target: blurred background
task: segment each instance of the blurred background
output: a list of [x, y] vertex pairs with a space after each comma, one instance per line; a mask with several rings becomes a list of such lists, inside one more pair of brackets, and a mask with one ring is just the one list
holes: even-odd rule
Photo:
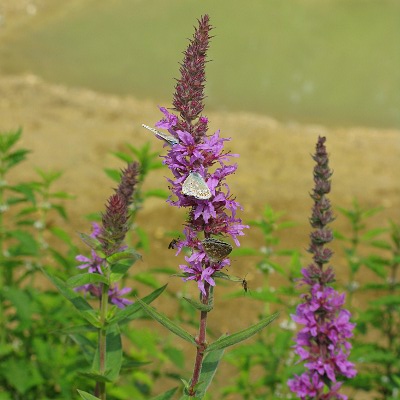
[[[167, 103], [170, 98], [179, 59], [197, 17], [203, 13], [209, 13], [216, 29], [209, 55], [212, 61], [208, 66], [207, 105], [212, 110], [246, 111], [269, 115], [282, 121], [316, 122], [332, 125], [355, 125], [400, 128], [400, 26], [398, 22], [400, 3], [395, 0], [324, 0], [299, 0], [288, 2], [276, 0], [253, 0], [244, 6], [242, 1], [182, 0], [113, 0], [98, 2], [89, 0], [71, 1], [28, 1], [16, 0], [9, 3], [31, 15], [30, 21], [12, 32], [0, 45], [1, 71], [8, 74], [34, 73], [51, 82], [90, 88], [97, 91], [122, 95], [133, 95], [140, 99], [151, 98]], [[0, 30], [13, 24], [13, 15], [8, 16], [3, 10]]]

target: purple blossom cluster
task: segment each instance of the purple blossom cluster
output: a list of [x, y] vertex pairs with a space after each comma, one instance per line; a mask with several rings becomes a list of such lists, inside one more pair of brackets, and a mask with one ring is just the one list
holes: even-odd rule
[[[169, 198], [169, 204], [178, 207], [186, 207], [190, 209], [184, 232], [184, 238], [176, 242], [177, 254], [185, 247], [192, 248], [192, 255], [185, 257], [187, 264], [179, 266], [186, 275], [186, 280], [195, 280], [202, 294], [206, 295], [205, 282], [214, 287], [213, 273], [231, 264], [229, 259], [216, 260], [209, 257], [202, 244], [201, 232], [206, 239], [215, 236], [230, 236], [238, 247], [240, 245], [238, 237], [243, 235], [243, 229], [247, 227], [236, 214], [241, 207], [232, 195], [225, 179], [237, 170], [237, 164], [229, 165], [230, 158], [239, 156], [224, 151], [224, 143], [230, 139], [221, 138], [218, 131], [211, 135], [207, 135], [208, 119], [201, 115], [203, 108], [206, 54], [210, 38], [209, 33], [211, 28], [207, 14], [199, 20], [199, 25], [185, 52], [185, 57], [180, 69], [181, 77], [177, 82], [173, 101], [174, 109], [179, 115], [170, 112], [165, 108], [160, 108], [164, 116], [155, 126], [166, 130], [177, 140], [169, 141], [170, 148], [163, 161], [172, 172], [174, 178], [168, 180], [172, 192], [176, 199]], [[201, 184], [206, 184], [211, 194], [209, 199], [201, 199], [182, 193], [182, 186], [191, 173], [198, 173], [202, 180]]]
[[[87, 269], [87, 273], [94, 273], [103, 274], [104, 269], [106, 266], [105, 260], [97, 255], [97, 253], [92, 249], [90, 258], [83, 255], [76, 256], [76, 260], [82, 263], [76, 267], [79, 269]], [[132, 289], [127, 287], [120, 290], [117, 283], [110, 288], [108, 293], [109, 297], [109, 302], [120, 308], [123, 308], [128, 305], [134, 302], [122, 297], [131, 292]], [[97, 298], [101, 298], [101, 289], [98, 285], [92, 284], [86, 284], [75, 289], [87, 293], [88, 293]], [[101, 227], [96, 223], [92, 223], [93, 230], [90, 236], [93, 238], [98, 238], [101, 233]]]
[[308, 286], [308, 292], [302, 295], [303, 302], [298, 306], [295, 314], [292, 319], [304, 327], [297, 333], [295, 351], [307, 370], [303, 374], [288, 381], [289, 388], [302, 400], [314, 399], [319, 400], [337, 399], [346, 400], [348, 396], [338, 393], [343, 383], [337, 380], [342, 377], [351, 378], [356, 375], [354, 364], [348, 361], [351, 345], [348, 340], [353, 336], [354, 324], [350, 322], [351, 313], [343, 308], [345, 301], [345, 295], [339, 293], [329, 285], [336, 279], [332, 267], [324, 269], [324, 265], [328, 263], [332, 255], [332, 251], [323, 246], [333, 239], [332, 231], [325, 226], [333, 219], [329, 200], [325, 196], [330, 190], [330, 178], [332, 174], [328, 164], [328, 157], [324, 143], [326, 139], [320, 137], [317, 142], [316, 153], [313, 158], [316, 162], [314, 173], [315, 186], [311, 195], [314, 201], [310, 223], [315, 230], [310, 234], [311, 242], [308, 250], [313, 256], [313, 263], [302, 270], [301, 284]]
[[[184, 232], [185, 238], [176, 243], [177, 255], [185, 245], [193, 250], [191, 256], [184, 258], [189, 265], [180, 265], [181, 270], [187, 274], [187, 280], [195, 280], [204, 295], [204, 282], [215, 285], [212, 275], [217, 271], [229, 265], [229, 259], [225, 259], [218, 262], [211, 260], [203, 248], [202, 241], [198, 236], [199, 232], [204, 232], [204, 237], [209, 237], [213, 235], [227, 235], [233, 238], [236, 245], [240, 245], [238, 237], [243, 235], [243, 229], [247, 227], [236, 214], [237, 210], [241, 208], [240, 204], [233, 198], [225, 179], [236, 171], [237, 165], [230, 165], [226, 163], [232, 157], [237, 157], [237, 155], [224, 152], [224, 142], [230, 140], [219, 137], [219, 131], [210, 136], [203, 135], [197, 144], [195, 138], [187, 131], [176, 130], [177, 116], [168, 112], [165, 108], [160, 108], [166, 117], [156, 124], [157, 128], [167, 129], [171, 135], [179, 139], [179, 143], [172, 146], [164, 158], [164, 162], [173, 173], [175, 179], [168, 179], [172, 193], [176, 196], [176, 200], [168, 199], [170, 204], [177, 207], [190, 207], [189, 215]], [[211, 192], [211, 198], [206, 200], [182, 194], [182, 186], [185, 180], [191, 172], [198, 172], [204, 180]], [[210, 170], [216, 163], [217, 167], [212, 171]], [[204, 121], [206, 117], [201, 117]]]
[[[129, 206], [132, 202], [132, 199], [139, 171], [139, 163], [131, 163], [121, 173], [121, 180], [113, 195], [108, 200], [106, 207], [106, 211], [102, 216], [102, 225], [93, 222], [91, 237], [98, 240], [101, 246], [101, 252], [107, 257], [126, 248], [122, 243], [129, 228]], [[91, 251], [91, 257], [87, 257], [83, 255], [76, 256], [76, 260], [82, 263], [76, 268], [83, 269], [87, 269], [88, 273], [104, 274], [105, 270], [109, 267], [104, 256], [100, 257], [93, 248]], [[132, 288], [120, 288], [115, 284], [108, 289], [108, 301], [121, 309], [128, 305], [133, 302], [123, 297], [123, 296], [131, 292]], [[86, 284], [75, 289], [92, 295], [100, 299], [102, 294], [101, 286], [93, 284]]]

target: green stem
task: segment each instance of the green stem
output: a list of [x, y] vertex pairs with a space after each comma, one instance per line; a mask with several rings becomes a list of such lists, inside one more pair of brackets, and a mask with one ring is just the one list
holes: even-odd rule
[[[0, 291], [3, 292], [4, 285], [5, 281], [5, 271], [6, 269], [4, 263], [4, 227], [3, 212], [0, 208]], [[6, 318], [4, 312], [3, 306], [3, 302], [0, 298], [0, 343], [2, 347], [5, 345], [5, 331], [6, 333], [5, 324]], [[0, 166], [0, 207], [3, 207], [4, 195], [4, 187], [2, 183], [4, 182], [4, 177], [3, 168], [4, 167]]]
[[[100, 313], [100, 320], [101, 326], [99, 332], [99, 371], [101, 375], [105, 375], [106, 367], [106, 350], [107, 352], [106, 343], [106, 319], [108, 307], [108, 297], [109, 285], [102, 284], [101, 306]], [[106, 382], [97, 382], [95, 392], [96, 396], [102, 400], [106, 400]]]

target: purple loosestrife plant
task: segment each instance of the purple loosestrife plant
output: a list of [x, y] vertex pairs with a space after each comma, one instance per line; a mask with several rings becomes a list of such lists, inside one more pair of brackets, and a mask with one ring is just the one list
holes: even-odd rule
[[[227, 164], [231, 157], [239, 156], [224, 151], [224, 142], [231, 139], [220, 138], [218, 131], [207, 137], [208, 119], [200, 114], [203, 110], [206, 54], [210, 38], [209, 33], [212, 28], [209, 24], [209, 19], [206, 15], [200, 19], [198, 28], [184, 53], [185, 57], [180, 69], [181, 77], [177, 82], [173, 101], [174, 109], [180, 116], [171, 113], [165, 108], [160, 108], [165, 117], [156, 123], [156, 127], [168, 130], [170, 134], [179, 140], [178, 144], [172, 145], [164, 161], [174, 176], [174, 179], [168, 179], [172, 193], [176, 196], [175, 200], [171, 198], [167, 201], [174, 207], [189, 207], [189, 214], [184, 232], [185, 239], [176, 242], [177, 254], [185, 247], [192, 249], [192, 255], [185, 258], [188, 264], [179, 266], [186, 275], [186, 280], [195, 280], [202, 295], [207, 297], [208, 285], [215, 286], [213, 274], [230, 264], [229, 259], [225, 258], [217, 261], [209, 257], [198, 234], [203, 234], [205, 239], [216, 235], [231, 236], [237, 246], [239, 246], [238, 236], [243, 236], [243, 228], [247, 228], [236, 215], [237, 210], [241, 207], [232, 195], [226, 181], [226, 177], [234, 173], [237, 168], [237, 164], [231, 165]], [[183, 194], [182, 187], [186, 179], [193, 172], [198, 173], [207, 185], [212, 195], [209, 199], [201, 199]]]
[[[184, 246], [190, 248], [193, 254], [185, 257], [187, 264], [180, 265], [180, 269], [184, 272], [185, 280], [195, 280], [201, 293], [201, 302], [205, 305], [210, 304], [210, 288], [215, 286], [214, 273], [231, 264], [227, 257], [215, 260], [209, 256], [202, 243], [201, 233], [206, 238], [216, 235], [232, 236], [235, 244], [239, 246], [238, 236], [243, 235], [243, 229], [247, 227], [236, 216], [236, 210], [241, 207], [231, 194], [225, 179], [236, 171], [237, 165], [226, 164], [230, 158], [238, 156], [224, 151], [224, 142], [230, 139], [220, 138], [219, 131], [207, 137], [208, 119], [200, 114], [204, 108], [204, 91], [206, 54], [209, 44], [211, 28], [207, 14], [199, 20], [199, 25], [184, 54], [184, 60], [180, 67], [181, 77], [177, 82], [173, 100], [174, 110], [179, 113], [179, 116], [169, 112], [166, 108], [160, 108], [165, 117], [155, 125], [159, 128], [166, 129], [172, 135], [179, 140], [178, 144], [172, 145], [164, 161], [172, 173], [175, 179], [168, 179], [172, 193], [176, 196], [176, 201], [170, 198], [169, 202], [172, 206], [189, 208], [189, 214], [184, 231], [184, 238], [176, 244], [178, 254]], [[190, 397], [195, 394], [200, 375], [206, 342], [207, 311], [201, 311], [199, 333], [196, 340], [198, 345], [193, 374], [188, 391]], [[182, 186], [192, 172], [198, 173], [207, 185], [212, 196], [208, 199], [202, 199], [182, 194]], [[215, 170], [211, 170], [216, 165]]]
[[[105, 212], [102, 216], [102, 225], [93, 224], [93, 231], [91, 235], [82, 235], [83, 240], [91, 247], [91, 258], [80, 255], [75, 259], [83, 263], [77, 267], [89, 271], [80, 278], [86, 283], [75, 290], [82, 290], [98, 298], [100, 302], [100, 310], [95, 319], [91, 318], [88, 320], [98, 328], [98, 335], [97, 351], [91, 372], [96, 381], [95, 394], [101, 400], [106, 400], [106, 381], [115, 380], [118, 376], [122, 361], [122, 349], [119, 329], [115, 322], [110, 324], [110, 320], [117, 318], [118, 313], [108, 309], [108, 303], [112, 304], [119, 308], [124, 308], [133, 303], [122, 296], [130, 292], [130, 288], [119, 289], [116, 281], [122, 278], [124, 270], [126, 272], [129, 266], [122, 265], [122, 271], [119, 262], [123, 260], [136, 260], [138, 256], [133, 249], [129, 249], [123, 243], [129, 228], [129, 208], [137, 181], [137, 176], [139, 172], [139, 163], [131, 163], [121, 174], [121, 181], [115, 192], [108, 200]], [[84, 305], [80, 308], [88, 312], [90, 305]], [[86, 398], [87, 393], [80, 391], [81, 397]], [[109, 368], [112, 363], [114, 370]]]
[[338, 379], [355, 377], [356, 373], [353, 363], [348, 361], [351, 345], [348, 340], [353, 336], [354, 324], [350, 323], [350, 312], [344, 308], [345, 296], [339, 293], [331, 286], [335, 279], [335, 275], [331, 266], [325, 267], [332, 255], [332, 251], [324, 246], [334, 238], [332, 232], [327, 226], [333, 219], [330, 202], [325, 195], [330, 192], [331, 184], [330, 180], [332, 173], [329, 167], [324, 137], [319, 137], [316, 147], [314, 174], [315, 187], [311, 196], [314, 201], [310, 223], [315, 230], [310, 235], [311, 243], [308, 250], [313, 256], [313, 262], [306, 268], [302, 269], [302, 276], [300, 283], [308, 287], [308, 291], [301, 296], [303, 300], [292, 317], [295, 322], [303, 326], [296, 338], [295, 352], [304, 364], [306, 370], [303, 374], [288, 381], [289, 388], [302, 400], [318, 400], [337, 399], [344, 400], [348, 397], [338, 392], [343, 382]]
[[[177, 249], [176, 256], [180, 253], [184, 247], [190, 249], [190, 255], [185, 257], [186, 264], [180, 265], [184, 281], [195, 281], [199, 290], [200, 302], [184, 298], [192, 306], [200, 312], [199, 330], [196, 338], [155, 309], [146, 305], [142, 300], [137, 301], [147, 313], [175, 334], [196, 347], [196, 354], [191, 382], [185, 382], [184, 398], [202, 399], [206, 393], [221, 359], [225, 348], [247, 339], [265, 327], [277, 317], [277, 313], [263, 319], [256, 324], [233, 334], [220, 337], [212, 343], [206, 341], [206, 331], [208, 314], [213, 308], [215, 279], [220, 278], [242, 283], [242, 278], [231, 276], [220, 270], [230, 265], [229, 255], [233, 246], [220, 238], [231, 237], [237, 246], [245, 228], [249, 228], [237, 216], [237, 210], [242, 209], [231, 193], [225, 179], [236, 171], [237, 165], [228, 164], [231, 158], [238, 156], [224, 151], [224, 144], [228, 139], [221, 138], [218, 131], [208, 136], [208, 119], [202, 115], [204, 95], [206, 53], [209, 44], [211, 27], [209, 23], [207, 14], [199, 19], [199, 24], [184, 54], [184, 59], [180, 67], [181, 77], [177, 82], [173, 102], [173, 113], [162, 107], [163, 118], [156, 124], [157, 128], [168, 130], [168, 134], [150, 128], [157, 138], [164, 140], [170, 147], [163, 161], [173, 173], [173, 179], [168, 179], [172, 195], [168, 200], [171, 206], [188, 208], [188, 215], [185, 225], [183, 239], [174, 239], [168, 247]], [[203, 370], [202, 365], [208, 365]]]

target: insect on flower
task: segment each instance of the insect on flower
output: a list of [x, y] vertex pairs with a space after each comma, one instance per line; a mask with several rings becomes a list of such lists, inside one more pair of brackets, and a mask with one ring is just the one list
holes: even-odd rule
[[180, 240], [173, 238], [175, 239], [172, 239], [168, 246], [168, 249], [174, 249], [178, 243], [179, 241]]
[[214, 262], [219, 262], [226, 258], [230, 254], [233, 249], [229, 243], [213, 238], [206, 238], [201, 242], [203, 246], [204, 250], [209, 258]]
[[179, 144], [179, 140], [173, 136], [159, 131], [156, 129], [144, 124], [141, 126], [149, 130], [155, 134], [155, 135], [163, 140], [171, 146], [178, 144]]
[[212, 194], [209, 188], [201, 175], [197, 172], [190, 172], [190, 173], [183, 183], [182, 186], [182, 193], [185, 195], [194, 197], [201, 200], [206, 200], [210, 198]]

